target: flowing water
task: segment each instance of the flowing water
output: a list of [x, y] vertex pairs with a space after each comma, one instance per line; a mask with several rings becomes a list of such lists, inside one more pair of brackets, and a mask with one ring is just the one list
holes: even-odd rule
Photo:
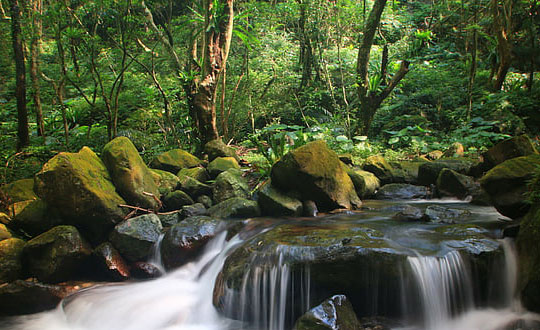
[[[219, 311], [214, 306], [214, 286], [227, 257], [236, 249], [281, 223], [276, 221], [270, 224], [249, 226], [227, 242], [225, 231], [209, 243], [199, 259], [151, 281], [101, 285], [80, 291], [66, 299], [53, 311], [0, 321], [0, 328], [10, 329], [69, 330], [103, 330], [112, 329], [135, 330], [171, 329], [196, 330], [284, 330], [291, 329], [294, 319], [317, 304], [313, 302], [318, 289], [312, 281], [313, 269], [308, 266], [293, 270], [287, 258], [298, 253], [289, 246], [279, 246], [262, 254], [253, 254], [248, 260], [246, 270], [242, 278], [239, 292], [225, 291], [223, 303]], [[433, 240], [439, 227], [422, 223], [401, 224], [391, 220], [383, 209], [394, 204], [373, 202], [372, 207], [377, 210], [342, 216], [333, 216], [315, 220], [330, 226], [346, 224], [352, 226], [368, 224], [383, 229], [384, 239], [394, 248], [407, 255], [405, 263], [401, 267], [401, 282], [399, 292], [402, 314], [395, 329], [408, 330], [486, 330], [535, 329], [534, 324], [540, 324], [539, 316], [522, 310], [516, 295], [518, 264], [513, 242], [509, 239], [478, 242], [488, 246], [499, 244], [503, 252], [498, 260], [490, 260], [492, 270], [490, 278], [478, 278], [478, 267], [468, 255], [461, 252], [462, 243], [452, 240]], [[480, 224], [495, 236], [500, 235], [501, 223], [496, 212], [490, 208], [474, 208], [461, 204], [472, 211], [471, 221]], [[156, 246], [150, 261], [161, 268], [159, 246]], [[376, 296], [366, 297], [367, 305], [376, 304]], [[486, 297], [477, 293], [482, 290], [489, 293]], [[375, 272], [371, 277], [378, 280]], [[307, 260], [313, 256], [303, 255]], [[425, 206], [426, 202], [417, 202]]]

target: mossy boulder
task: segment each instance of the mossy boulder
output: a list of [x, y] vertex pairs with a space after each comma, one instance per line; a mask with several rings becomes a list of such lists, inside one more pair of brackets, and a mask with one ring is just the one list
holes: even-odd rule
[[220, 157], [232, 157], [239, 161], [239, 157], [238, 156], [233, 148], [228, 146], [220, 139], [210, 141], [204, 145], [204, 153], [208, 154], [208, 159], [211, 163], [215, 158]]
[[394, 161], [389, 163], [392, 168], [392, 179], [393, 183], [401, 183], [418, 184], [418, 175], [419, 169], [421, 165], [428, 161], [419, 159], [418, 160], [402, 161]]
[[154, 214], [148, 214], [128, 219], [116, 225], [110, 236], [110, 241], [119, 252], [129, 261], [143, 261], [150, 255], [152, 247], [158, 240], [162, 231], [162, 226], [158, 216]]
[[10, 204], [18, 202], [37, 199], [38, 198], [36, 194], [33, 189], [34, 187], [34, 181], [33, 177], [28, 179], [23, 179], [15, 181], [0, 187], [0, 193], [7, 197]]
[[200, 182], [194, 178], [184, 175], [180, 175], [179, 178], [180, 182], [179, 187], [182, 191], [186, 192], [189, 196], [195, 199], [202, 195], [207, 195], [211, 194], [212, 190], [211, 186]]
[[49, 207], [64, 219], [66, 223], [75, 225], [83, 230], [83, 233], [94, 241], [104, 240], [106, 235], [114, 225], [123, 219], [124, 211], [118, 205], [126, 203], [116, 191], [109, 174], [104, 164], [91, 149], [84, 147], [77, 153], [60, 153], [47, 162], [35, 178], [35, 190], [39, 197], [46, 202]]
[[456, 197], [460, 199], [464, 199], [468, 196], [479, 195], [482, 193], [481, 188], [479, 183], [475, 181], [473, 177], [467, 176], [450, 169], [446, 168], [440, 172], [438, 179], [437, 177], [436, 185], [438, 193], [442, 196], [449, 196]]
[[208, 165], [207, 170], [211, 178], [215, 178], [221, 173], [226, 171], [230, 169], [240, 169], [240, 166], [235, 158], [231, 157], [218, 157], [211, 161]]
[[182, 168], [187, 168], [196, 167], [201, 165], [201, 160], [195, 156], [184, 150], [180, 149], [174, 149], [163, 153], [157, 156], [150, 164], [152, 168], [157, 169], [168, 171], [174, 174], [178, 173]]
[[203, 216], [208, 214], [208, 211], [204, 205], [205, 204], [199, 203], [193, 203], [195, 204], [183, 206], [179, 213], [179, 217], [182, 219], [191, 217], [196, 216]]
[[479, 180], [482, 187], [489, 195], [496, 209], [502, 214], [514, 219], [522, 217], [529, 211], [530, 205], [526, 200], [527, 184], [532, 178], [537, 166], [540, 166], [540, 155], [536, 154], [519, 157], [510, 159], [496, 166], [489, 171]]
[[467, 174], [473, 165], [474, 165], [472, 161], [465, 159], [442, 159], [430, 162], [426, 162], [420, 165], [418, 169], [418, 183], [426, 186], [435, 185], [438, 177], [441, 171], [446, 168], [451, 169], [459, 173]]
[[161, 252], [163, 263], [166, 269], [174, 269], [196, 258], [200, 253], [208, 241], [216, 235], [220, 221], [207, 216], [193, 216], [186, 219], [180, 223], [174, 225], [167, 230], [163, 239], [161, 247]]
[[355, 188], [347, 172], [346, 166], [339, 159], [336, 153], [329, 149], [324, 141], [318, 140], [307, 144], [289, 152], [273, 165], [271, 172], [272, 185], [284, 191], [298, 191], [302, 199], [307, 200], [313, 200], [321, 211], [326, 211], [341, 208], [349, 209], [361, 206], [361, 201], [356, 193]]
[[211, 179], [210, 178], [210, 177], [207, 170], [203, 167], [195, 167], [191, 168], [184, 168], [179, 171], [177, 175], [179, 176], [184, 175], [191, 177], [201, 182], [205, 182]]
[[31, 236], [36, 236], [62, 223], [61, 219], [49, 210], [45, 202], [40, 199], [36, 199], [31, 201], [23, 208], [13, 216], [12, 220], [9, 225], [12, 229], [23, 232]]
[[301, 216], [303, 212], [303, 205], [301, 201], [294, 197], [287, 194], [272, 186], [271, 182], [266, 182], [258, 191], [258, 202], [262, 215], [277, 216]]
[[539, 247], [540, 233], [540, 204], [536, 203], [531, 209], [521, 222], [521, 226], [518, 233], [517, 242], [520, 269], [519, 288], [521, 295], [521, 301], [526, 309], [533, 312], [540, 313], [540, 251]]
[[120, 254], [110, 242], [104, 242], [95, 248], [92, 253], [95, 265], [95, 269], [94, 271], [99, 278], [108, 281], [122, 281], [130, 278], [130, 272], [129, 267]]
[[239, 197], [235, 197], [226, 200], [211, 207], [208, 212], [212, 217], [223, 218], [244, 218], [260, 216], [260, 210], [257, 202], [243, 198]]
[[390, 184], [386, 184], [379, 189], [375, 195], [376, 199], [423, 199], [428, 197], [429, 192], [427, 188], [423, 186], [418, 186], [409, 184], [399, 183], [394, 183]]
[[168, 194], [164, 197], [164, 207], [166, 211], [170, 211], [182, 209], [181, 208], [186, 205], [190, 205], [194, 203], [193, 199], [186, 193], [185, 192], [180, 190], [176, 190]]
[[[158, 208], [158, 201], [155, 199], [160, 197], [158, 187], [150, 170], [146, 165], [133, 144], [127, 137], [117, 137], [105, 145], [102, 152], [102, 158], [105, 165], [119, 194], [131, 205], [154, 209]], [[154, 197], [147, 195], [151, 193]]]
[[48, 231], [28, 241], [24, 249], [24, 258], [30, 274], [36, 277], [41, 281], [52, 283], [62, 282], [72, 278], [80, 273], [86, 263], [91, 252], [90, 246], [83, 238], [75, 227], [62, 225], [55, 227]]
[[538, 153], [536, 149], [527, 135], [520, 135], [501, 142], [492, 147], [483, 155], [484, 159], [484, 162], [489, 169], [507, 160], [518, 157], [525, 156]]
[[[243, 177], [243, 173], [240, 169], [232, 168], [220, 173], [218, 176], [217, 176], [212, 188], [214, 200], [217, 203], [219, 203], [230, 198], [236, 197], [249, 198], [250, 196], [250, 191], [247, 180]], [[214, 162], [218, 160], [221, 158], [217, 158]]]
[[172, 191], [176, 191], [180, 184], [180, 179], [174, 174], [167, 171], [160, 170], [156, 169], [150, 169], [155, 182], [158, 187], [158, 191], [162, 196], [166, 195]]
[[380, 181], [373, 173], [366, 171], [352, 168], [348, 168], [347, 172], [353, 183], [357, 194], [361, 198], [368, 198], [374, 195], [376, 191], [380, 186]]
[[393, 177], [393, 172], [394, 170], [390, 164], [386, 160], [383, 156], [378, 155], [374, 155], [367, 158], [364, 162], [363, 167], [362, 165], [363, 170], [373, 173], [380, 181], [382, 185], [394, 182]]
[[345, 295], [336, 295], [327, 299], [317, 306], [311, 309], [303, 315], [297, 320], [293, 329], [296, 330], [357, 330], [362, 328], [355, 313], [352, 305]]
[[22, 277], [23, 273], [23, 269], [22, 258], [23, 250], [26, 242], [20, 239], [16, 238], [8, 238], [0, 241], [0, 283], [10, 282]]

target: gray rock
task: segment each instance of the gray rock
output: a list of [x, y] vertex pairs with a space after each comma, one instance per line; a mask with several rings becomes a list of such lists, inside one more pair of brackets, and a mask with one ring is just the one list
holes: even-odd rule
[[393, 218], [399, 221], [407, 221], [405, 222], [414, 221], [421, 221], [425, 220], [425, 215], [423, 211], [419, 208], [409, 205], [407, 205], [403, 208], [393, 216]]
[[258, 201], [262, 214], [273, 216], [298, 216], [302, 215], [303, 207], [301, 201], [282, 192], [272, 186], [271, 182], [267, 182], [258, 190]]
[[190, 205], [194, 203], [193, 199], [186, 193], [185, 192], [180, 190], [176, 190], [166, 195], [164, 199], [164, 209], [167, 211], [179, 210], [180, 209], [184, 206], [186, 205]]
[[336, 295], [324, 301], [319, 305], [311, 309], [298, 319], [294, 327], [294, 330], [356, 330], [360, 329], [360, 324], [351, 304], [344, 295]]
[[409, 184], [404, 184], [396, 183], [394, 184], [388, 184], [381, 187], [376, 194], [376, 199], [420, 199], [427, 198], [429, 192], [427, 187], [421, 186], [417, 186]]
[[158, 240], [162, 230], [162, 226], [159, 217], [154, 214], [148, 214], [128, 219], [115, 226], [110, 235], [110, 240], [118, 251], [129, 261], [138, 261], [145, 260], [149, 255], [153, 246]]
[[239, 197], [235, 197], [224, 201], [211, 207], [208, 211], [211, 216], [219, 218], [243, 218], [260, 216], [260, 210], [257, 202], [243, 198]]
[[94, 259], [96, 263], [96, 270], [99, 276], [108, 281], [122, 281], [130, 278], [130, 271], [128, 266], [118, 251], [109, 242], [105, 242], [96, 247], [93, 252]]
[[207, 215], [208, 211], [205, 206], [201, 203], [195, 203], [195, 204], [183, 206], [181, 210], [179, 215], [181, 219], [196, 216], [200, 216]]
[[453, 224], [459, 222], [464, 222], [471, 214], [471, 212], [467, 210], [444, 207], [444, 206], [431, 205], [426, 208], [425, 213], [429, 220], [433, 222], [440, 222], [444, 223]]
[[[248, 184], [246, 179], [242, 176], [243, 172], [238, 169], [231, 168], [217, 175], [216, 179], [213, 185], [213, 195], [215, 203], [219, 203], [227, 199], [235, 197], [250, 198], [250, 192]], [[215, 160], [216, 162], [219, 158]]]
[[204, 184], [193, 178], [185, 175], [179, 176], [180, 182], [179, 186], [181, 190], [185, 192], [192, 198], [197, 198], [202, 195], [209, 195], [212, 191], [212, 187], [208, 185]]

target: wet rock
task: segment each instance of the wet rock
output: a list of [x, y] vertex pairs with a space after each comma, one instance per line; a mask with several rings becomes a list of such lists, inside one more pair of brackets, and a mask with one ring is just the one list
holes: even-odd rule
[[524, 216], [528, 212], [530, 205], [526, 200], [527, 184], [532, 178], [536, 167], [540, 165], [540, 155], [534, 153], [533, 155], [514, 158], [506, 161], [498, 165], [489, 171], [479, 180], [482, 187], [489, 195], [496, 209], [502, 214], [514, 219]]
[[180, 213], [178, 210], [178, 212], [162, 214], [158, 214], [158, 216], [163, 227], [169, 227], [176, 224], [181, 221]]
[[456, 197], [460, 199], [464, 199], [468, 196], [479, 195], [481, 194], [481, 188], [479, 183], [475, 182], [474, 178], [469, 176], [464, 175], [450, 169], [444, 168], [440, 173], [436, 183], [437, 189], [439, 193], [443, 196], [451, 196]]
[[70, 294], [85, 287], [92, 285], [88, 283], [65, 283], [56, 285], [48, 284], [44, 284], [39, 282], [28, 280], [17, 280], [8, 284], [4, 284], [0, 285], [0, 315], [11, 315], [32, 314], [55, 308], [61, 300]]
[[301, 201], [293, 197], [288, 195], [272, 186], [271, 182], [267, 182], [258, 190], [258, 202], [262, 214], [273, 216], [298, 216], [302, 215], [303, 207]]
[[471, 214], [471, 212], [467, 210], [458, 209], [445, 207], [443, 206], [431, 205], [425, 209], [425, 214], [430, 221], [435, 222], [447, 223], [451, 224], [459, 222], [463, 222], [468, 219]]
[[153, 246], [158, 240], [162, 230], [162, 226], [158, 216], [154, 214], [146, 214], [134, 218], [128, 219], [116, 225], [110, 236], [110, 241], [119, 252], [129, 261], [136, 261], [145, 260], [149, 255]]
[[339, 159], [335, 153], [329, 149], [324, 141], [318, 140], [307, 144], [291, 151], [285, 155], [272, 167], [271, 174], [272, 184], [276, 187], [286, 192], [291, 191], [298, 191], [302, 199], [307, 200], [313, 200], [321, 211], [328, 211], [338, 208], [345, 208], [349, 209], [353, 208], [360, 207], [361, 202], [357, 195], [352, 182], [346, 170], [346, 166]]
[[243, 198], [239, 197], [234, 197], [217, 204], [210, 208], [208, 212], [212, 217], [223, 218], [243, 218], [260, 216], [260, 210], [257, 202]]
[[368, 198], [374, 195], [375, 191], [380, 187], [380, 182], [378, 178], [372, 173], [367, 171], [357, 169], [349, 168], [348, 167], [347, 172], [353, 183], [357, 194], [361, 198]]
[[200, 216], [207, 215], [208, 211], [205, 206], [201, 203], [195, 203], [195, 204], [183, 206], [179, 214], [179, 215], [182, 219], [191, 217], [196, 216]]
[[195, 216], [186, 219], [180, 223], [171, 227], [166, 233], [163, 239], [161, 247], [161, 252], [163, 263], [166, 269], [174, 269], [196, 258], [202, 251], [207, 242], [217, 234], [220, 221], [210, 217], [204, 216]]
[[394, 169], [392, 167], [382, 156], [378, 155], [374, 155], [367, 158], [363, 165], [363, 170], [373, 173], [380, 181], [382, 185], [394, 182], [392, 173]]
[[202, 183], [188, 176], [182, 175], [178, 178], [180, 179], [180, 183], [179, 188], [191, 196], [189, 197], [195, 198], [195, 199], [202, 195], [209, 195], [212, 191], [212, 187], [208, 185]]
[[294, 327], [294, 330], [357, 330], [360, 328], [360, 324], [358, 320], [351, 304], [344, 295], [336, 295], [324, 301], [319, 305], [311, 309], [298, 319]]
[[448, 149], [444, 152], [443, 157], [448, 158], [459, 157], [463, 157], [464, 155], [464, 147], [461, 143], [457, 142], [454, 142], [453, 144], [448, 147]]
[[375, 195], [376, 199], [420, 199], [427, 198], [429, 193], [428, 189], [423, 186], [417, 186], [409, 184], [394, 183], [385, 185], [380, 188]]
[[22, 277], [23, 273], [22, 258], [23, 249], [26, 243], [22, 240], [17, 238], [8, 238], [0, 241], [0, 283], [10, 282]]
[[[9, 225], [9, 227], [17, 231], [21, 231], [31, 236], [36, 236], [52, 228], [57, 225], [61, 224], [61, 219], [48, 209], [46, 203], [39, 199], [31, 201], [27, 204], [14, 215], [12, 220]], [[26, 203], [25, 201], [20, 203]]]
[[202, 196], [197, 197], [197, 202], [202, 204], [207, 208], [209, 208], [213, 206], [213, 202], [211, 198], [210, 197], [205, 195], [200, 195]]
[[223, 143], [221, 139], [217, 139], [209, 142], [205, 144], [204, 149], [204, 153], [208, 154], [208, 159], [211, 163], [215, 158], [220, 157], [233, 157], [238, 161], [239, 159], [234, 149], [230, 147]]
[[420, 165], [418, 171], [418, 183], [422, 185], [428, 186], [432, 184], [436, 184], [436, 181], [441, 171], [446, 168], [451, 169], [459, 173], [467, 174], [473, 165], [473, 162], [463, 159], [442, 159], [436, 161], [430, 162], [426, 162]]
[[[150, 170], [146, 165], [133, 144], [127, 137], [117, 137], [105, 145], [102, 152], [102, 158], [105, 165], [119, 194], [131, 205], [139, 206], [144, 208], [155, 209], [159, 207], [159, 201], [160, 194], [158, 187]], [[154, 197], [147, 195], [151, 193]]]
[[134, 278], [141, 279], [153, 279], [161, 277], [163, 273], [157, 266], [147, 262], [136, 262], [132, 265], [132, 269], [131, 273]]
[[528, 310], [533, 312], [540, 313], [540, 249], [538, 248], [540, 237], [540, 204], [536, 203], [522, 220], [521, 225], [517, 239], [517, 245], [519, 257], [519, 262], [520, 268], [518, 289], [520, 293], [523, 306]]
[[95, 261], [98, 274], [102, 279], [110, 281], [123, 281], [130, 278], [130, 272], [128, 266], [118, 251], [109, 242], [105, 242], [96, 247], [93, 252], [93, 256]]
[[408, 222], [413, 221], [422, 221], [426, 220], [426, 218], [424, 212], [419, 208], [409, 205], [405, 205], [402, 209], [393, 216], [393, 218], [399, 221], [404, 221]]
[[307, 200], [302, 202], [303, 211], [303, 215], [307, 217], [315, 217], [317, 216], [319, 212], [317, 206], [315, 202], [311, 200]]
[[34, 181], [33, 177], [28, 179], [23, 179], [15, 181], [0, 187], [0, 193], [7, 197], [9, 204], [30, 200], [33, 200], [38, 198], [36, 194], [33, 189], [34, 187]]
[[219, 157], [217, 158], [216, 158], [208, 164], [207, 170], [211, 178], [215, 178], [221, 173], [226, 171], [230, 169], [240, 169], [240, 166], [237, 161], [234, 157]]
[[190, 205], [194, 203], [193, 199], [186, 193], [185, 192], [180, 190], [176, 190], [176, 191], [171, 192], [164, 197], [164, 209], [167, 211], [179, 210], [180, 209], [184, 206], [186, 205]]
[[169, 172], [161, 170], [154, 169], [150, 169], [155, 182], [158, 187], [158, 190], [162, 196], [166, 195], [171, 192], [177, 190], [180, 185], [180, 179], [175, 175]]
[[196, 167], [201, 165], [201, 160], [196, 157], [188, 152], [181, 149], [173, 149], [157, 156], [150, 164], [152, 168], [166, 171], [170, 172], [174, 174], [178, 173], [182, 168], [187, 168]]
[[191, 177], [201, 182], [205, 182], [211, 179], [210, 178], [210, 177], [207, 170], [203, 167], [195, 167], [191, 168], [184, 168], [179, 171], [177, 175], [179, 176], [184, 175]]
[[36, 277], [41, 281], [51, 283], [57, 283], [71, 279], [75, 276], [80, 274], [88, 260], [91, 250], [90, 246], [83, 238], [74, 226], [56, 226], [48, 231], [28, 241], [24, 249], [24, 258], [30, 274]]
[[[219, 203], [230, 198], [236, 197], [249, 198], [250, 196], [250, 190], [247, 181], [243, 176], [243, 172], [238, 169], [232, 168], [220, 173], [217, 176], [213, 185], [213, 195], [215, 203]], [[211, 164], [217, 161], [222, 158], [218, 158], [211, 163]]]
[[490, 169], [495, 166], [502, 163], [507, 160], [518, 157], [531, 155], [537, 153], [536, 149], [527, 135], [520, 135], [512, 138], [501, 142], [492, 147], [483, 155], [484, 159], [487, 169]]
[[105, 166], [95, 153], [87, 147], [83, 147], [78, 153], [60, 153], [47, 162], [35, 178], [35, 189], [39, 197], [45, 201], [49, 207], [62, 217], [66, 223], [75, 225], [80, 228], [86, 236], [94, 241], [104, 241], [106, 235], [114, 225], [123, 219], [124, 211], [117, 205], [126, 204], [124, 200], [118, 195]]

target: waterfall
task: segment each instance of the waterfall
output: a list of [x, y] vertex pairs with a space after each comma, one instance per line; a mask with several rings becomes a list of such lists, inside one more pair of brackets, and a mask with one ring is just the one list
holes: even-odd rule
[[156, 242], [153, 246], [151, 252], [148, 262], [154, 266], [159, 270], [161, 274], [165, 274], [166, 272], [165, 268], [162, 262], [161, 249], [161, 245], [164, 237], [164, 233], [161, 233]]

